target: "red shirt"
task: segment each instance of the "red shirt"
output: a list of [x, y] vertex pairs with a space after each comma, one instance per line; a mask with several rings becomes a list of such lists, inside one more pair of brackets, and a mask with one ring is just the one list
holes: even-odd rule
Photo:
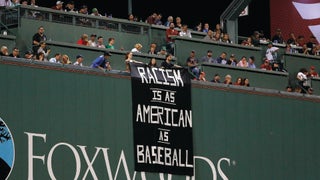
[[170, 36], [174, 35], [177, 36], [179, 35], [179, 31], [175, 29], [168, 28], [166, 31], [166, 41], [167, 43], [172, 42], [174, 42], [174, 38], [173, 40]]
[[84, 41], [81, 39], [80, 38], [77, 42], [77, 44], [82, 45], [88, 46], [86, 45], [88, 45], [88, 41]]

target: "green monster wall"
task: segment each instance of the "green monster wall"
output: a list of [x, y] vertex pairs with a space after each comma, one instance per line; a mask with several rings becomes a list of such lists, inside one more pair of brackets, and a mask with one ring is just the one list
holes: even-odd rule
[[9, 180], [80, 179], [167, 179], [177, 180], [181, 179], [214, 180], [219, 179], [242, 180], [283, 180], [320, 179], [320, 145], [319, 141], [320, 133], [320, 99], [316, 97], [310, 97], [284, 93], [278, 93], [241, 88], [237, 88], [207, 83], [192, 82], [192, 97], [185, 97], [192, 100], [193, 121], [194, 165], [195, 177], [191, 177], [153, 173], [134, 172], [131, 85], [130, 76], [83, 70], [73, 70], [69, 68], [5, 60], [0, 60], [0, 118], [4, 121], [11, 132], [14, 144], [14, 158]]

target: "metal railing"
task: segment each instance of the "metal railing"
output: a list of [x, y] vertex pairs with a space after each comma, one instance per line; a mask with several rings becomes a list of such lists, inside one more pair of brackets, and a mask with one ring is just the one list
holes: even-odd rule
[[52, 22], [72, 25], [79, 26], [110, 30], [111, 31], [124, 32], [129, 33], [146, 35], [150, 34], [150, 25], [146, 23], [140, 22], [130, 22], [126, 19], [112, 18], [104, 16], [96, 16], [83, 14], [72, 12], [67, 12], [54, 10], [50, 8], [41, 7], [25, 6], [20, 6], [21, 17], [43, 21], [47, 21]]
[[13, 7], [0, 7], [0, 25], [1, 33], [9, 31], [9, 28], [13, 27], [17, 27], [18, 23], [18, 18], [20, 15], [19, 8]]

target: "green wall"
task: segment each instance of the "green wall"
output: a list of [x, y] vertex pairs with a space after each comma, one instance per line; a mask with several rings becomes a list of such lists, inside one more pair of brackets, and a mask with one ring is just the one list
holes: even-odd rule
[[48, 40], [72, 43], [76, 44], [77, 41], [84, 32], [89, 35], [94, 34], [98, 36], [104, 36], [104, 43], [107, 44], [109, 37], [115, 37], [115, 48], [118, 49], [131, 50], [136, 43], [140, 43], [144, 45], [144, 50], [147, 52], [150, 39], [148, 35], [135, 34], [101, 29], [86, 27], [77, 26], [59, 23], [55, 23], [46, 21], [42, 21], [24, 18], [21, 18], [21, 24], [19, 28], [19, 40], [18, 44], [23, 49], [32, 49], [32, 37], [37, 31], [39, 26], [43, 26], [45, 29], [45, 33], [48, 39]]
[[237, 44], [229, 44], [218, 42], [209, 42], [205, 40], [201, 39], [192, 38], [180, 37], [179, 36], [175, 38], [175, 57], [176, 55], [179, 59], [178, 60], [178, 64], [185, 65], [186, 61], [190, 54], [192, 50], [195, 50], [197, 59], [198, 58], [200, 58], [206, 55], [208, 50], [212, 50], [212, 57], [215, 58], [219, 56], [222, 52], [226, 52], [228, 59], [231, 54], [235, 54], [238, 60], [243, 56], [249, 57], [253, 55], [256, 59], [256, 65], [260, 65], [260, 59], [262, 59], [262, 55], [261, 54], [262, 52], [260, 47], [248, 47]]
[[[91, 179], [95, 176], [99, 179], [142, 179], [140, 173], [135, 174], [133, 166], [133, 144], [131, 90], [130, 76], [86, 70], [74, 70], [64, 67], [27, 63], [20, 61], [0, 60], [0, 81], [2, 85], [0, 89], [0, 116], [6, 123], [12, 134], [15, 147], [15, 155], [14, 166], [9, 179], [27, 179], [33, 173], [33, 179], [50, 179], [50, 172], [58, 179], [73, 179], [78, 169], [80, 178]], [[193, 81], [192, 86], [192, 98], [193, 124], [195, 167], [195, 179], [246, 179], [251, 180], [290, 179], [294, 180], [307, 179], [320, 179], [319, 167], [320, 145], [318, 138], [320, 134], [319, 110], [320, 100], [317, 96], [304, 96], [300, 94], [288, 94], [284, 92], [270, 92], [261, 90], [241, 89]], [[146, 179], [161, 179], [159, 174], [153, 173], [145, 173]], [[43, 157], [44, 161], [34, 157], [32, 166], [27, 162], [31, 155]], [[172, 179], [187, 179], [183, 176], [173, 176]], [[33, 147], [33, 153], [27, 150]], [[169, 175], [164, 175], [165, 179], [169, 179]], [[78, 168], [75, 160], [79, 160]]]
[[252, 87], [257, 87], [269, 89], [280, 90], [280, 91], [285, 89], [289, 82], [289, 75], [287, 72], [269, 71], [264, 70], [257, 68], [259, 69], [254, 69], [239, 67], [235, 67], [228, 65], [217, 64], [211, 63], [203, 63], [201, 66], [203, 71], [206, 73], [207, 80], [211, 81], [213, 78], [215, 74], [219, 74], [221, 79], [221, 82], [223, 82], [226, 75], [228, 74], [232, 76], [232, 82], [235, 82], [238, 77], [247, 78], [249, 79], [251, 88]]
[[12, 49], [16, 46], [16, 36], [8, 35], [0, 35], [0, 49], [2, 45], [3, 46], [7, 46], [10, 53], [11, 53]]

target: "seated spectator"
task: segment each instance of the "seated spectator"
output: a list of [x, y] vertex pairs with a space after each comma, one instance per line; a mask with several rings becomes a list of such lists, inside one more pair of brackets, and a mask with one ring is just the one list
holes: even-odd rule
[[97, 40], [97, 35], [95, 34], [91, 34], [89, 39], [88, 42], [89, 46], [93, 47], [97, 47], [97, 43], [96, 38]]
[[55, 6], [52, 7], [52, 9], [62, 11], [64, 11], [63, 7], [63, 3], [65, 3], [61, 1], [57, 1]]
[[83, 56], [79, 54], [79, 55], [76, 56], [76, 61], [72, 64], [78, 66], [83, 66], [84, 57]]
[[158, 67], [156, 58], [154, 57], [152, 57], [149, 62], [148, 65], [149, 67], [153, 67], [157, 68]]
[[216, 41], [215, 37], [214, 36], [214, 32], [212, 30], [208, 30], [207, 34], [206, 35], [203, 39], [203, 40], [212, 41]]
[[96, 47], [101, 48], [106, 48], [104, 44], [104, 40], [102, 36], [100, 36], [97, 38], [97, 42]]
[[175, 67], [181, 67], [172, 63], [172, 54], [168, 53], [166, 56], [166, 57], [165, 61], [162, 62], [160, 66], [160, 68], [169, 69]]
[[238, 63], [236, 58], [235, 55], [236, 54], [231, 54], [229, 58], [230, 59], [228, 59], [226, 64], [233, 66], [237, 66], [237, 62]]
[[250, 83], [248, 78], [243, 78], [243, 86], [245, 86], [250, 87]]
[[221, 39], [220, 38], [220, 42], [229, 43], [233, 43], [230, 39], [229, 34], [228, 33], [224, 33]]
[[55, 56], [49, 59], [49, 62], [56, 63], [61, 63], [61, 59], [62, 55], [60, 53], [56, 53]]
[[115, 49], [114, 45], [115, 43], [115, 38], [111, 37], [109, 38], [108, 39], [108, 44], [106, 46], [107, 49]]
[[303, 44], [301, 49], [298, 51], [302, 54], [310, 55], [309, 52], [307, 45], [308, 44]]
[[157, 13], [153, 12], [155, 13], [153, 13], [149, 16], [147, 17], [146, 22], [146, 23], [151, 24], [155, 24], [156, 16], [157, 18]]
[[164, 57], [168, 54], [165, 46], [164, 45], [158, 53], [157, 51], [157, 55], [162, 56]]
[[226, 64], [227, 63], [226, 56], [227, 58], [227, 53], [226, 52], [222, 52], [220, 55], [220, 56], [217, 57], [213, 63]]
[[240, 77], [238, 77], [234, 83], [233, 84], [233, 85], [242, 86], [243, 84], [243, 79]]
[[225, 77], [224, 82], [222, 83], [227, 84], [232, 84], [232, 76], [229, 74], [228, 73]]
[[308, 53], [314, 55], [314, 52], [313, 54], [312, 49], [314, 49], [317, 45], [318, 44], [317, 41], [316, 37], [312, 35], [311, 35], [308, 42], [307, 41], [306, 45], [308, 49]]
[[260, 69], [265, 70], [267, 70], [271, 71], [272, 70], [272, 66], [270, 65], [269, 60], [265, 58], [264, 61], [264, 63], [260, 65]]
[[93, 8], [92, 11], [91, 15], [96, 16], [102, 17], [102, 16], [99, 12], [97, 8]]
[[210, 31], [210, 27], [209, 23], [204, 23], [203, 27], [202, 32], [208, 33], [209, 29]]
[[74, 1], [69, 1], [66, 5], [64, 9], [66, 12], [73, 12], [78, 13], [78, 11], [75, 7]]
[[308, 73], [310, 77], [319, 77], [319, 75], [315, 69], [315, 66], [310, 66], [309, 73]]
[[35, 60], [38, 61], [49, 61], [47, 60], [46, 60], [43, 52], [39, 52], [35, 57]]
[[175, 28], [181, 29], [182, 27], [183, 26], [181, 17], [177, 16], [175, 19]]
[[185, 25], [182, 25], [180, 33], [179, 31], [179, 36], [192, 38], [191, 32], [188, 28], [188, 25], [184, 24]]
[[133, 22], [136, 21], [135, 17], [131, 12], [128, 16], [128, 20]]
[[254, 46], [252, 42], [252, 37], [247, 37], [247, 39], [242, 41], [241, 45], [246, 46]]
[[214, 59], [212, 56], [212, 50], [208, 50], [206, 55], [200, 58], [200, 63], [205, 63], [203, 62], [211, 63], [215, 60]]
[[186, 64], [190, 71], [194, 75], [196, 79], [199, 79], [200, 73], [200, 68], [198, 66], [198, 62], [199, 62], [197, 58], [196, 57], [196, 52], [193, 50], [192, 50], [189, 56], [186, 61]]
[[135, 44], [133, 49], [131, 49], [131, 52], [137, 53], [141, 53], [141, 50], [143, 46], [141, 45], [143, 44], [138, 43], [136, 44]]
[[[80, 25], [89, 26], [91, 25], [91, 21], [87, 18], [83, 17], [81, 17], [77, 20], [80, 22], [78, 22]], [[89, 14], [88, 11], [88, 7], [86, 5], [82, 5], [79, 10], [78, 13], [83, 15], [87, 15]]]
[[215, 74], [212, 80], [211, 81], [211, 82], [216, 83], [221, 83], [220, 79], [221, 79], [219, 74]]
[[63, 56], [62, 54], [62, 62], [61, 60], [62, 64], [72, 64], [72, 62], [70, 60], [68, 55], [64, 54]]
[[9, 54], [10, 57], [19, 58], [20, 58], [20, 53], [19, 48], [15, 47], [11, 50], [13, 51]]
[[259, 47], [260, 46], [261, 34], [259, 31], [254, 31], [253, 35], [251, 36], [252, 42], [252, 43], [255, 47]]
[[248, 68], [252, 68], [255, 69], [256, 68], [255, 61], [255, 57], [254, 56], [250, 56], [248, 60]]
[[213, 33], [214, 37], [214, 40], [217, 41], [221, 41], [222, 36], [221, 38], [222, 34], [219, 32], [215, 32]]
[[78, 46], [79, 45], [89, 46], [90, 45], [89, 42], [88, 35], [86, 34], [82, 34], [80, 38], [77, 42]]
[[276, 31], [274, 35], [271, 40], [273, 43], [282, 43], [280, 44], [285, 43], [285, 41], [282, 35], [282, 31], [278, 28], [277, 30], [276, 28]]
[[6, 46], [1, 46], [0, 52], [0, 56], [9, 56], [8, 47]]
[[172, 17], [171, 15], [167, 17], [167, 20], [164, 24], [164, 26], [169, 27], [170, 25], [170, 23], [174, 23], [174, 20], [173, 15]]
[[35, 54], [39, 54], [41, 51], [44, 55], [44, 60], [47, 61], [48, 59], [48, 57], [51, 51], [48, 47], [47, 49], [46, 42], [45, 41], [41, 41], [40, 44], [40, 46]]
[[195, 31], [202, 32], [202, 22], [201, 22], [197, 23], [197, 25], [192, 29]]
[[25, 59], [32, 60], [34, 57], [33, 52], [29, 50], [30, 51], [27, 51], [25, 52], [24, 57]]
[[200, 71], [199, 80], [200, 81], [207, 81], [205, 76], [206, 76], [205, 72], [203, 70], [201, 73]]
[[98, 56], [97, 58], [93, 60], [91, 66], [89, 67], [96, 68], [97, 68], [103, 71], [110, 71], [111, 69], [111, 65], [109, 59], [112, 55], [112, 54], [107, 51], [102, 55]]
[[162, 14], [160, 13], [158, 13], [154, 22], [155, 25], [162, 25], [163, 24], [162, 19]]
[[150, 54], [157, 55], [157, 51], [156, 50], [157, 46], [156, 43], [151, 43], [150, 45], [150, 49], [148, 50], [148, 54]]
[[240, 60], [237, 64], [237, 67], [248, 67], [248, 62], [246, 58], [246, 56], [242, 56]]

